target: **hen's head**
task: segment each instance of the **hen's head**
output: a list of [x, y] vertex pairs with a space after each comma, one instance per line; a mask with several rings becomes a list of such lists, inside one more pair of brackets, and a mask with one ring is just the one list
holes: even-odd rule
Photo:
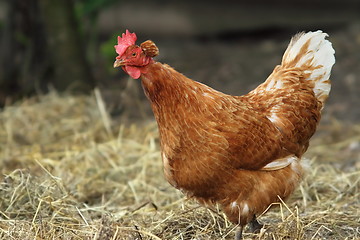
[[122, 34], [122, 37], [118, 36], [118, 44], [114, 46], [118, 55], [114, 63], [114, 67], [118, 67], [121, 66], [125, 72], [129, 74], [132, 78], [137, 79], [140, 77], [144, 66], [148, 65], [152, 60], [152, 58], [158, 55], [159, 51], [155, 44], [150, 40], [143, 42], [140, 46], [136, 45], [137, 38], [135, 33], [130, 33], [127, 29], [125, 33]]

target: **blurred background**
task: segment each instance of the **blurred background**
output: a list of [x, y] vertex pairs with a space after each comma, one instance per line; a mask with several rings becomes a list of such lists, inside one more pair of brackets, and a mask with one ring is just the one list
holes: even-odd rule
[[266, 79], [276, 65], [280, 63], [282, 55], [292, 35], [300, 31], [321, 30], [327, 32], [336, 52], [336, 63], [332, 74], [333, 88], [323, 121], [336, 119], [352, 123], [360, 120], [360, 21], [360, 0], [302, 0], [290, 1], [280, 0], [268, 1], [262, 0], [246, 1], [184, 1], [159, 0], [155, 1], [89, 0], [0, 0], [0, 29], [1, 33], [0, 70], [0, 103], [1, 107], [32, 95], [45, 93], [53, 89], [60, 91], [90, 94], [95, 87], [99, 87], [113, 116], [125, 115], [130, 119], [148, 118], [152, 114], [138, 81], [130, 79], [121, 69], [113, 69], [112, 65], [116, 56], [114, 49], [116, 37], [127, 29], [137, 33], [139, 43], [150, 38], [158, 45], [160, 52], [159, 61], [167, 63], [189, 77], [224, 92], [235, 95], [243, 94], [254, 88]]

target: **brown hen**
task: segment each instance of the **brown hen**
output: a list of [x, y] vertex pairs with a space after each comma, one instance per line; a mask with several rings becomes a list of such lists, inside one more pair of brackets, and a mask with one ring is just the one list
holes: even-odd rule
[[335, 62], [334, 51], [330, 42], [324, 38], [328, 35], [321, 31], [300, 33], [293, 37], [283, 57], [281, 65], [277, 66], [265, 82], [249, 93], [242, 96], [227, 95], [186, 77], [169, 66], [158, 62], [153, 59], [159, 52], [153, 41], [146, 41], [139, 46], [135, 45], [136, 35], [128, 31], [118, 38], [118, 43], [115, 47], [118, 55], [113, 67], [121, 66], [133, 79], [141, 78], [143, 89], [151, 104], [159, 129], [163, 164], [165, 176], [170, 184], [204, 204], [219, 204], [229, 220], [239, 226], [235, 238], [240, 240], [243, 227], [249, 223], [251, 232], [261, 228], [255, 217], [264, 212], [270, 205], [288, 197], [300, 182], [303, 172], [301, 157], [308, 147], [310, 138], [314, 133], [320, 119], [321, 113], [330, 90], [329, 78], [332, 66]]

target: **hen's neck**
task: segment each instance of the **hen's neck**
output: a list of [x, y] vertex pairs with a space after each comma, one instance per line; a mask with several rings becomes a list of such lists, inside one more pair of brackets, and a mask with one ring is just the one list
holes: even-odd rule
[[176, 71], [168, 65], [157, 62], [149, 63], [141, 77], [144, 90], [145, 93], [151, 102], [158, 103], [162, 100], [160, 99], [166, 97], [175, 98], [180, 97], [183, 93], [179, 92], [181, 87], [182, 88], [187, 85], [191, 85], [192, 80], [188, 79], [183, 75]]
[[146, 66], [141, 77], [144, 91], [146, 95], [153, 105], [166, 105], [166, 107], [174, 107], [174, 105], [182, 104], [184, 105], [195, 104], [205, 98], [220, 96], [226, 96], [226, 95], [198, 82], [192, 80], [175, 70], [168, 65], [157, 62], [153, 62]]

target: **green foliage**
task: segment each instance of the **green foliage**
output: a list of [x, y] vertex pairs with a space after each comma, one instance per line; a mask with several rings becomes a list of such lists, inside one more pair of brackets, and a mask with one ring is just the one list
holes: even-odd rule
[[100, 47], [100, 52], [103, 57], [104, 57], [106, 66], [108, 66], [108, 68], [106, 68], [110, 71], [114, 71], [112, 65], [113, 67], [113, 62], [115, 61], [116, 53], [114, 47], [117, 43], [116, 40], [118, 35], [114, 34], [108, 40], [103, 42]]

